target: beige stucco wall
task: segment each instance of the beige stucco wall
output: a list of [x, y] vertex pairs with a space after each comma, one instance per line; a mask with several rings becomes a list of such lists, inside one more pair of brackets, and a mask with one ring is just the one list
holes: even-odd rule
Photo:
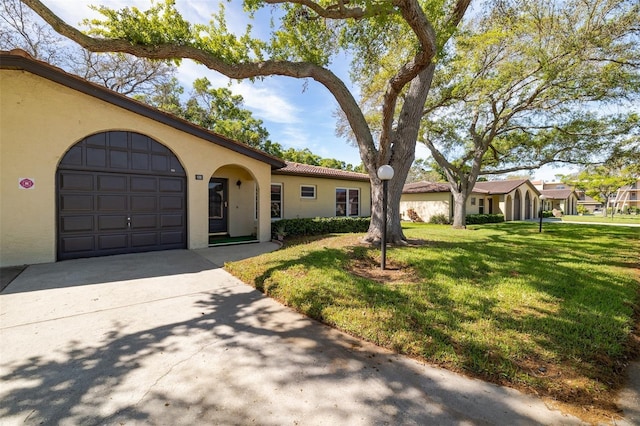
[[[371, 215], [371, 199], [370, 182], [359, 181], [298, 176], [282, 175], [274, 174], [271, 178], [271, 183], [283, 185], [283, 219], [325, 217], [336, 217], [336, 188], [360, 189], [360, 211], [358, 216], [366, 217]], [[300, 198], [300, 189], [301, 185], [316, 185], [316, 199]]]
[[440, 214], [445, 215], [448, 219], [450, 216], [450, 203], [451, 195], [448, 191], [443, 193], [402, 194], [400, 202], [400, 208], [401, 218], [404, 220], [410, 220], [408, 212], [409, 209], [413, 209], [424, 222], [428, 222], [432, 216]]
[[[23, 71], [1, 70], [0, 78], [0, 266], [56, 261], [56, 226], [55, 178], [58, 162], [70, 147], [90, 134], [114, 130], [132, 131], [144, 134], [169, 147], [180, 160], [187, 173], [188, 247], [192, 249], [206, 247], [208, 243], [208, 180], [217, 170], [226, 165], [235, 166], [220, 170], [230, 173], [230, 212], [245, 212], [239, 222], [230, 222], [230, 229], [237, 233], [242, 228], [254, 229], [255, 197], [250, 180], [259, 184], [259, 222], [264, 225], [257, 230], [261, 241], [270, 240], [270, 225], [269, 202], [271, 170], [269, 165], [224, 148], [66, 87]], [[35, 180], [35, 188], [28, 190], [19, 189], [18, 178], [27, 177]], [[234, 184], [238, 177], [248, 180], [239, 190]], [[195, 174], [203, 174], [204, 180], [195, 180]]]

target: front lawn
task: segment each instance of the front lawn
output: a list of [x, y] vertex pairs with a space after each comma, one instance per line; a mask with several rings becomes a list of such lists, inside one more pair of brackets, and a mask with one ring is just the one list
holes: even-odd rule
[[605, 223], [634, 224], [640, 224], [640, 215], [617, 214], [612, 218], [610, 215], [606, 217], [601, 214], [592, 214], [583, 216], [577, 215], [572, 215], [562, 216], [562, 221], [587, 222]]
[[542, 235], [536, 223], [502, 223], [457, 230], [441, 225], [406, 224], [405, 234], [413, 242], [409, 247], [389, 248], [387, 264], [393, 269], [382, 274], [379, 270], [380, 250], [359, 244], [359, 234], [334, 235], [289, 245], [280, 250], [251, 259], [225, 265], [228, 271], [272, 297], [314, 318], [377, 344], [449, 369], [532, 392], [587, 410], [601, 419], [615, 411], [611, 392], [620, 386], [629, 357], [637, 356], [637, 345], [631, 345], [635, 310], [640, 311], [640, 283], [639, 278], [640, 228], [545, 223]]

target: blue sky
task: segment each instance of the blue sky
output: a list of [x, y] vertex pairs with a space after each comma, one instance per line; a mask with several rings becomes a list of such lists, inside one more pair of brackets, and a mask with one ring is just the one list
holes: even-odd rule
[[[178, 69], [178, 78], [187, 91], [196, 78], [207, 77], [214, 86], [227, 86], [235, 93], [243, 96], [246, 108], [252, 111], [255, 117], [261, 119], [269, 132], [271, 140], [279, 143], [286, 148], [292, 147], [298, 149], [308, 148], [314, 153], [327, 158], [333, 158], [356, 165], [361, 163], [358, 149], [347, 141], [335, 135], [336, 120], [334, 114], [338, 106], [330, 93], [324, 87], [312, 80], [303, 80], [281, 77], [269, 77], [259, 81], [230, 82], [228, 78], [190, 60], [185, 60]], [[99, 4], [117, 9], [127, 6], [148, 9], [151, 0], [43, 0], [46, 5], [70, 24], [77, 26], [82, 19], [100, 16], [88, 7]], [[186, 20], [193, 23], [208, 23], [211, 13], [219, 2], [208, 0], [177, 0], [176, 5]], [[248, 21], [242, 10], [240, 1], [224, 2], [227, 15], [227, 25], [233, 31], [242, 33]], [[330, 68], [348, 84], [348, 59], [340, 58]], [[551, 181], [556, 173], [568, 173], [570, 170], [545, 167], [535, 173], [535, 178]], [[264, 22], [265, 28], [269, 25], [269, 13], [258, 14], [259, 20], [253, 22], [255, 34], [260, 35], [260, 22]], [[418, 144], [416, 158], [427, 158], [429, 154], [426, 148]]]

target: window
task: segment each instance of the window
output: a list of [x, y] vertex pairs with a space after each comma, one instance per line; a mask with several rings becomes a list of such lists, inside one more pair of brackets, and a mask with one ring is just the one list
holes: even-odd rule
[[479, 198], [478, 201], [478, 208], [479, 214], [484, 214], [484, 200], [483, 198]]
[[271, 219], [282, 219], [282, 184], [271, 184]]
[[314, 199], [316, 198], [316, 186], [314, 185], [301, 185], [300, 190], [300, 196], [301, 198]]
[[359, 189], [345, 188], [336, 188], [336, 216], [359, 216], [359, 197], [360, 191]]
[[475, 206], [476, 204], [476, 199], [475, 197], [471, 197], [471, 205]]

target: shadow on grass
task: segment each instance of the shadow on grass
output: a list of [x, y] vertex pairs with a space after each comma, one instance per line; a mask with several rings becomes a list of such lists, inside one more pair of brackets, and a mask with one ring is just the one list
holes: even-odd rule
[[[492, 225], [485, 233], [480, 226], [473, 238], [450, 241], [436, 239], [417, 247], [389, 249], [388, 255], [416, 270], [424, 281], [417, 285], [388, 285], [352, 276], [345, 272], [351, 259], [370, 254], [367, 248], [357, 247], [307, 249], [303, 255], [273, 262], [255, 281], [257, 287], [307, 314], [386, 347], [469, 372], [497, 383], [526, 384], [567, 402], [594, 402], [602, 390], [615, 390], [624, 378], [623, 372], [629, 356], [627, 348], [634, 306], [638, 304], [638, 283], [629, 273], [619, 273], [615, 268], [637, 268], [638, 239], [629, 230], [605, 227], [546, 223], [544, 233], [538, 234], [536, 223]], [[506, 306], [500, 293], [503, 281], [509, 281], [523, 295], [517, 306]], [[514, 351], [508, 340], [509, 336], [531, 340]], [[589, 380], [584, 388], [576, 391], [569, 389], [569, 380]], [[295, 271], [295, 289], [280, 289], [290, 277], [287, 271]], [[496, 337], [483, 335], [487, 321], [501, 335]], [[560, 380], [545, 373], [550, 365], [563, 376]], [[304, 278], [314, 270], [322, 271], [322, 277]], [[373, 317], [362, 318], [362, 311]]]

